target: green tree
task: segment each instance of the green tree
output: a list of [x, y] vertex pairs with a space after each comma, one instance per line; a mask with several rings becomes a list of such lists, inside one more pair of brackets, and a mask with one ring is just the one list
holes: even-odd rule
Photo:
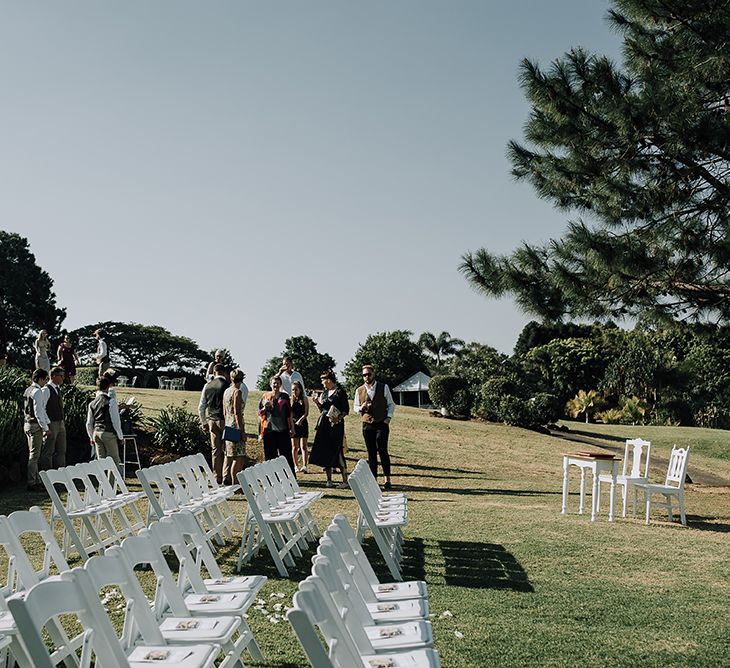
[[82, 327], [69, 333], [77, 342], [78, 355], [91, 356], [95, 353], [97, 344], [92, 333], [97, 329], [103, 329], [109, 349], [112, 365], [155, 372], [161, 369], [197, 371], [206, 366], [210, 358], [208, 353], [200, 349], [197, 343], [187, 337], [174, 335], [164, 328], [159, 326], [108, 321]]
[[39, 330], [46, 329], [52, 337], [59, 330], [67, 313], [56, 305], [56, 296], [52, 290], [53, 282], [49, 275], [36, 264], [35, 256], [30, 252], [28, 240], [17, 234], [0, 230], [0, 358], [6, 350], [12, 362], [19, 366], [30, 366], [32, 362], [32, 343]]
[[370, 335], [358, 348], [354, 356], [346, 365], [344, 370], [345, 384], [349, 392], [353, 392], [362, 382], [361, 368], [365, 364], [370, 364], [375, 367], [375, 378], [387, 384], [392, 388], [417, 372], [427, 372], [427, 367], [419, 345], [411, 340], [412, 332], [405, 330], [395, 330], [388, 332], [382, 332]]
[[280, 371], [283, 356], [291, 356], [295, 369], [302, 375], [306, 388], [320, 388], [321, 384], [319, 379], [322, 371], [336, 366], [336, 362], [332, 356], [326, 353], [320, 353], [317, 349], [317, 344], [310, 336], [300, 335], [286, 339], [284, 351], [278, 356], [270, 358], [265, 364], [261, 371], [257, 383], [258, 388], [264, 390], [270, 387], [269, 382], [271, 377]]
[[603, 350], [592, 339], [555, 339], [548, 344], [534, 348], [520, 359], [524, 375], [531, 378], [535, 388], [555, 394], [562, 403], [572, 396], [582, 387], [598, 387], [603, 376], [607, 363]]
[[458, 354], [463, 348], [465, 344], [463, 340], [452, 337], [447, 331], [443, 331], [437, 336], [430, 332], [423, 332], [418, 339], [418, 344], [425, 356], [435, 363], [434, 370], [437, 371], [441, 369], [442, 365], [446, 359]]
[[470, 283], [492, 298], [511, 293], [524, 310], [551, 321], [567, 317], [606, 317], [647, 314], [659, 318], [726, 319], [730, 313], [730, 242], [727, 235], [730, 205], [730, 122], [728, 88], [730, 77], [730, 3], [724, 0], [613, 0], [608, 23], [623, 36], [623, 65], [617, 66], [608, 58], [573, 49], [545, 70], [527, 59], [521, 65], [521, 83], [532, 108], [525, 132], [526, 146], [512, 141], [508, 148], [515, 178], [528, 181], [539, 195], [562, 210], [583, 216], [569, 223], [565, 236], [543, 245], [525, 245], [507, 256], [495, 255], [484, 249], [464, 254], [460, 268]]

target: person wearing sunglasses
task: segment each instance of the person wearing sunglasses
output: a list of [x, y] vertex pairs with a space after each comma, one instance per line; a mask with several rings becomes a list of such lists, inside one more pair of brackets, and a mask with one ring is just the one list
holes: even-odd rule
[[368, 463], [373, 475], [377, 479], [378, 461], [379, 456], [385, 478], [384, 489], [388, 490], [392, 488], [391, 477], [391, 464], [388, 449], [389, 425], [394, 413], [395, 405], [388, 385], [374, 379], [374, 369], [372, 365], [365, 365], [362, 369], [363, 385], [357, 388], [354, 399], [353, 410], [362, 416], [362, 431], [368, 454]]

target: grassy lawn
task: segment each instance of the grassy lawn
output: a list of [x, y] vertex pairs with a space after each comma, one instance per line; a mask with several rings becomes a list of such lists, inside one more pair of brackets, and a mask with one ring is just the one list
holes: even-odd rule
[[[410, 505], [405, 576], [428, 581], [436, 644], [445, 667], [520, 666], [730, 666], [730, 619], [727, 613], [730, 593], [730, 486], [688, 485], [686, 497], [689, 528], [669, 523], [658, 509], [649, 527], [640, 520], [618, 519], [610, 525], [604, 513], [595, 524], [577, 513], [577, 475], [572, 476], [570, 515], [561, 516], [562, 453], [584, 449], [562, 439], [500, 425], [431, 418], [425, 410], [399, 408], [390, 433], [395, 485], [409, 495]], [[668, 427], [631, 427], [567, 423], [572, 428], [615, 445], [634, 435], [653, 440], [656, 456], [667, 458], [673, 443], [693, 446], [688, 472], [707, 471], [730, 480], [730, 432]], [[307, 665], [292, 632], [273, 607], [280, 592], [289, 600], [298, 580], [306, 576], [308, 559], [301, 561], [291, 580], [280, 579], [265, 553], [248, 565], [245, 572], [266, 574], [271, 578], [263, 592], [267, 613], [250, 610], [250, 624], [269, 661], [258, 665], [278, 668]], [[133, 390], [148, 412], [185, 401], [195, 412], [199, 393], [151, 390]], [[315, 510], [322, 529], [336, 511], [356, 519], [355, 501], [348, 491], [330, 490]], [[0, 513], [37, 503], [48, 509], [42, 495], [23, 492], [0, 494]], [[346, 421], [351, 463], [365, 455], [358, 422], [352, 416]], [[218, 556], [224, 571], [231, 572], [239, 545], [229, 544]], [[255, 405], [259, 394], [252, 391], [246, 411], [248, 432], [255, 431]], [[325, 478], [323, 472], [299, 476], [303, 486], [322, 487]], [[387, 571], [369, 543], [373, 562], [381, 574]], [[235, 509], [243, 517], [246, 502], [236, 498]], [[658, 467], [652, 473], [657, 481], [665, 473]]]

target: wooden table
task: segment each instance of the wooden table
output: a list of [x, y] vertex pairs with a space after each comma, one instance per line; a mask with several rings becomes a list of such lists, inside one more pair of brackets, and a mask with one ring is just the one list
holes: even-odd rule
[[598, 505], [598, 476], [603, 472], [611, 473], [609, 512], [608, 521], [612, 522], [614, 518], [615, 492], [619, 458], [613, 457], [608, 458], [591, 456], [572, 453], [563, 453], [563, 475], [562, 514], [567, 514], [569, 483], [569, 472], [571, 465], [580, 467], [580, 481], [579, 514], [583, 514], [585, 505], [585, 480], [587, 469], [592, 472], [592, 496], [591, 523], [596, 520]]

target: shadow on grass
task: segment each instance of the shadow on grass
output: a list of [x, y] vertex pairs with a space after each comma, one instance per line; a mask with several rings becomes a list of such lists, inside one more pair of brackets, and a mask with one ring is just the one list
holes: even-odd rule
[[590, 431], [586, 429], [576, 429], [570, 428], [569, 432], [556, 431], [552, 432], [553, 435], [570, 439], [571, 435], [583, 436], [599, 440], [614, 441], [624, 444], [626, 440], [626, 438], [619, 436], [597, 432]]
[[[480, 589], [505, 589], [519, 592], [530, 593], [535, 592], [524, 569], [511, 553], [507, 552], [503, 546], [497, 544], [481, 543], [465, 541], [429, 541], [429, 561], [444, 561], [444, 581], [446, 585]], [[422, 538], [412, 538], [405, 541], [403, 550], [402, 569], [404, 580], [426, 580], [426, 544]], [[374, 541], [371, 537], [365, 540], [365, 552], [380, 580], [386, 582], [392, 579]]]
[[730, 533], [730, 524], [724, 522], [714, 521], [715, 520], [723, 520], [728, 518], [708, 517], [687, 514], [686, 517], [687, 523], [690, 528], [698, 529], [704, 531], [723, 533]]
[[532, 593], [534, 590], [528, 579], [526, 572], [514, 556], [498, 544], [480, 543], [465, 541], [438, 541], [438, 546], [443, 556], [445, 565], [445, 581], [447, 585], [483, 589], [507, 589], [519, 592]]
[[[528, 496], [562, 495], [562, 491], [517, 490], [503, 489], [487, 489], [465, 488], [405, 485], [398, 484], [394, 486], [394, 490], [408, 492], [418, 492], [441, 493], [461, 495], [479, 495]], [[419, 499], [409, 498], [409, 503], [419, 501]], [[425, 499], [422, 501], [432, 502], [432, 499]]]
[[423, 465], [407, 463], [403, 463], [396, 461], [401, 458], [391, 455], [394, 465], [405, 468], [420, 471], [437, 471], [460, 474], [464, 473], [469, 474], [477, 474], [482, 475], [481, 471], [456, 468], [444, 468], [431, 465]]

